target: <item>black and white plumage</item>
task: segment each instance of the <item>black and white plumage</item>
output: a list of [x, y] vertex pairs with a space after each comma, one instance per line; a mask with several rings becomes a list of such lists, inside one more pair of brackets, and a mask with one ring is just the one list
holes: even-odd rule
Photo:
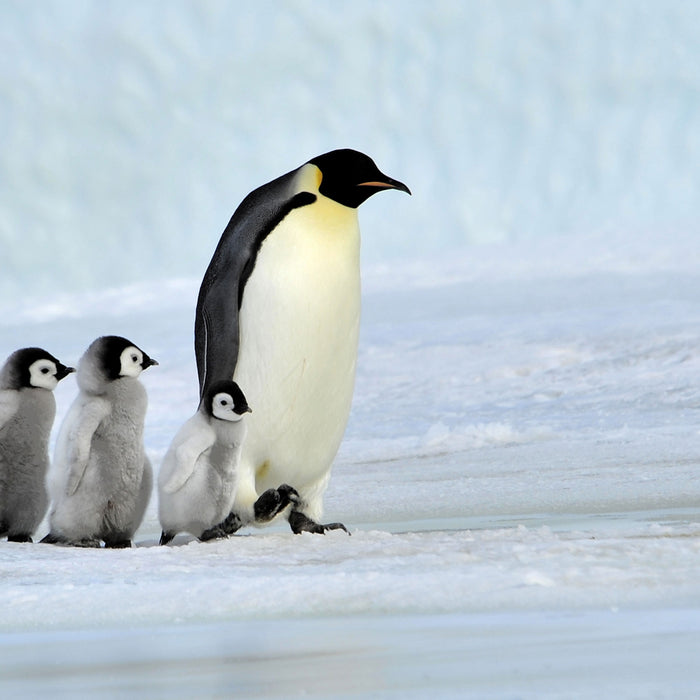
[[351, 149], [328, 152], [250, 193], [234, 213], [219, 242], [200, 288], [195, 320], [195, 344], [201, 396], [205, 396], [212, 382], [231, 377], [244, 388], [253, 408], [239, 465], [234, 507], [226, 525], [230, 532], [245, 524], [270, 518], [258, 500], [282, 484], [287, 485], [278, 500], [296, 499], [288, 517], [292, 530], [322, 532], [329, 527], [318, 523], [332, 463], [345, 430], [353, 394], [360, 316], [359, 231], [357, 207], [373, 194], [390, 188], [410, 193], [405, 185], [384, 175], [369, 157]]
[[80, 392], [66, 415], [58, 435], [53, 464], [49, 474], [49, 488], [52, 501], [50, 516], [50, 532], [42, 542], [83, 546], [100, 546], [100, 540], [110, 547], [131, 546], [131, 540], [144, 515], [152, 490], [152, 470], [145, 453], [143, 436], [147, 399], [146, 392], [138, 378], [143, 370], [158, 363], [130, 341], [119, 336], [102, 336], [91, 344], [79, 362], [76, 376]]
[[56, 411], [56, 405], [53, 392], [59, 381], [75, 370], [64, 365], [52, 355], [41, 348], [31, 347], [14, 351], [0, 370], [0, 537], [7, 536], [9, 541], [32, 542], [31, 537], [44, 516], [49, 502], [45, 481], [49, 462], [48, 445]]
[[158, 509], [162, 532], [160, 544], [168, 544], [178, 532], [188, 532], [204, 541], [225, 535], [217, 526], [228, 514], [233, 504], [235, 481], [235, 473], [246, 431], [244, 416], [251, 410], [241, 389], [232, 380], [222, 380], [210, 386], [196, 414], [180, 428], [162, 462], [158, 477]]

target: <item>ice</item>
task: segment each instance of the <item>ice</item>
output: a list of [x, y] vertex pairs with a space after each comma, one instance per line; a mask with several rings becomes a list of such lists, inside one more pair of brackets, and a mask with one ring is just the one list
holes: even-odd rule
[[346, 145], [370, 153], [389, 174], [409, 183], [415, 197], [389, 196], [363, 206], [363, 218], [371, 233], [362, 243], [367, 262], [416, 257], [466, 245], [625, 229], [635, 236], [648, 229], [693, 227], [699, 215], [700, 79], [697, 69], [700, 14], [693, 0], [643, 4], [631, 0], [545, 3], [406, 0], [400, 3], [365, 0], [329, 5], [297, 0], [239, 7], [219, 0], [192, 2], [65, 3], [51, 0], [36, 8], [8, 1], [0, 9], [0, 39], [6, 59], [0, 66], [0, 128], [5, 136], [0, 163], [0, 258], [4, 263], [0, 294], [15, 299], [35, 290], [45, 295], [203, 273], [213, 247], [237, 203], [253, 188], [329, 149]]

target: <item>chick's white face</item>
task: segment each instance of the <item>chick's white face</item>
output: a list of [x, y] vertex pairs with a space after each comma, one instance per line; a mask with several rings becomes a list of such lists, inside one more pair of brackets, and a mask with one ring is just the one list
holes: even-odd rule
[[120, 376], [138, 378], [143, 370], [143, 352], [134, 346], [129, 346], [123, 350], [120, 356]]
[[58, 383], [57, 372], [57, 367], [55, 363], [47, 359], [40, 359], [32, 363], [29, 368], [30, 384], [33, 387], [46, 389], [51, 391], [54, 390]]
[[232, 397], [228, 393], [222, 392], [215, 395], [212, 402], [212, 415], [216, 418], [232, 422], [236, 422], [241, 420], [243, 416], [235, 412], [235, 403]]

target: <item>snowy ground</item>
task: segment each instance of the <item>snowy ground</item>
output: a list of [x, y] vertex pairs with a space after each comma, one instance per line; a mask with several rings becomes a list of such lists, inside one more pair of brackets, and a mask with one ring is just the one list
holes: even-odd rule
[[[326, 498], [326, 518], [345, 522], [353, 535], [293, 536], [282, 524], [205, 545], [180, 535], [173, 547], [159, 548], [155, 498], [131, 551], [98, 551], [0, 543], [0, 571], [4, 603], [0, 621], [0, 690], [5, 698], [51, 692], [52, 697], [129, 695], [135, 697], [427, 697], [698, 697], [700, 680], [696, 659], [700, 636], [700, 443], [700, 276], [695, 238], [672, 233], [587, 237], [508, 247], [475, 247], [446, 259], [367, 267], [364, 272], [364, 317], [354, 411]], [[77, 297], [40, 299], [2, 310], [0, 325], [3, 355], [20, 345], [40, 343], [66, 362], [75, 362], [92, 338], [107, 332], [126, 334], [162, 363], [143, 375], [150, 397], [146, 444], [156, 469], [175, 430], [194, 410], [196, 390], [191, 331], [196, 278]], [[74, 379], [59, 385], [59, 421], [75, 393]]]

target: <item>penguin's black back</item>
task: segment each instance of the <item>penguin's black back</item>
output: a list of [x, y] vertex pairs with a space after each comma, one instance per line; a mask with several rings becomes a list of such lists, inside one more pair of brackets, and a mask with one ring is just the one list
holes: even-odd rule
[[[239, 313], [246, 284], [254, 269], [258, 251], [266, 238], [292, 210], [313, 203], [317, 197], [309, 192], [293, 193], [292, 188], [296, 169], [256, 189], [246, 196], [234, 213], [222, 235], [202, 281], [197, 302], [195, 325], [195, 347], [201, 399], [213, 381], [232, 378], [238, 358], [239, 340]], [[216, 325], [211, 319], [217, 318]]]

